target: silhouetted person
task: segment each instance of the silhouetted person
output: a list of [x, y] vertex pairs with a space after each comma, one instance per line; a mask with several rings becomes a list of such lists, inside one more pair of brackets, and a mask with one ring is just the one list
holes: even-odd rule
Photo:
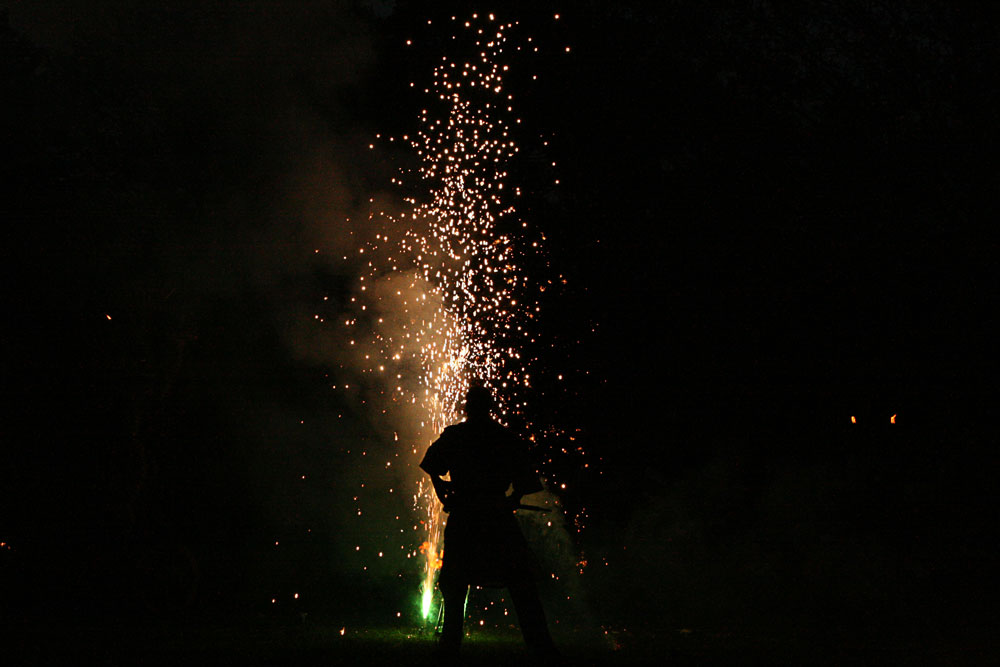
[[[535, 653], [555, 655], [555, 651], [534, 580], [533, 558], [513, 514], [523, 495], [539, 491], [543, 488], [529, 463], [525, 444], [509, 430], [490, 419], [493, 400], [488, 388], [473, 387], [466, 396], [466, 421], [447, 427], [427, 451], [420, 467], [430, 475], [436, 492], [449, 515], [445, 529], [443, 561], [439, 584], [443, 596], [445, 616], [440, 648], [447, 657], [457, 655], [463, 634], [464, 607], [469, 585], [508, 587], [525, 641]], [[440, 478], [449, 474], [450, 482]], [[506, 495], [512, 485], [514, 493]]]

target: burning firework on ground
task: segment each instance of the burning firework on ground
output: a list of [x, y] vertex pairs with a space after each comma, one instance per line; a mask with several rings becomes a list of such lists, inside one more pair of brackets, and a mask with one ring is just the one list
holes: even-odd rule
[[[355, 260], [363, 267], [350, 300], [350, 310], [338, 322], [367, 382], [375, 386], [381, 414], [401, 427], [392, 437], [399, 447], [391, 461], [365, 461], [386, 470], [396, 464], [413, 485], [414, 534], [399, 548], [421, 564], [420, 615], [425, 620], [433, 618], [435, 578], [442, 561], [443, 513], [430, 484], [417, 466], [426, 448], [445, 426], [461, 420], [461, 400], [471, 383], [485, 383], [497, 396], [499, 418], [519, 431], [534, 444], [542, 464], [552, 461], [546, 437], [563, 435], [557, 427], [534, 425], [526, 408], [537, 396], [533, 375], [547, 372], [531, 351], [538, 348], [536, 322], [542, 311], [539, 296], [563, 278], [529, 276], [525, 265], [540, 265], [545, 237], [518, 215], [519, 187], [511, 182], [509, 166], [521, 150], [515, 132], [521, 122], [506, 80], [520, 57], [539, 51], [532, 37], [508, 37], [521, 31], [517, 22], [501, 22], [493, 15], [472, 15], [467, 21], [454, 16], [450, 23], [460, 55], [441, 56], [426, 86], [415, 132], [398, 137], [377, 137], [382, 144], [405, 145], [414, 161], [392, 180], [406, 203], [403, 212], [380, 211], [373, 198], [367, 224], [372, 235], [357, 246]], [[567, 483], [549, 478], [549, 485], [564, 490]], [[584, 515], [582, 509], [573, 521], [579, 530]]]

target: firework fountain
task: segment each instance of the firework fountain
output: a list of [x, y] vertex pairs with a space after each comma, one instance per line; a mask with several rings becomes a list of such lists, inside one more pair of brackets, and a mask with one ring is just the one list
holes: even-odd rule
[[393, 184], [401, 190], [406, 206], [401, 214], [371, 209], [367, 227], [376, 233], [356, 250], [365, 268], [351, 299], [352, 311], [343, 318], [350, 342], [364, 361], [364, 372], [380, 379], [387, 411], [395, 411], [419, 426], [397, 438], [405, 448], [403, 465], [413, 472], [414, 546], [407, 555], [420, 562], [421, 617], [432, 618], [435, 579], [442, 560], [443, 513], [431, 485], [416, 466], [425, 449], [444, 427], [460, 420], [460, 402], [471, 382], [482, 382], [497, 395], [499, 419], [517, 428], [537, 447], [557, 428], [536, 429], [526, 412], [536, 361], [528, 351], [536, 338], [534, 324], [541, 310], [538, 296], [554, 284], [552, 276], [534, 281], [524, 267], [542, 254], [544, 237], [518, 216], [515, 205], [521, 191], [509, 182], [509, 165], [521, 149], [514, 136], [520, 122], [505, 80], [520, 52], [538, 51], [530, 36], [515, 45], [507, 36], [518, 31], [518, 22], [500, 22], [492, 15], [473, 15], [467, 20], [452, 18], [455, 42], [467, 48], [461, 57], [442, 56], [425, 88], [418, 129], [411, 135], [378, 138], [380, 143], [404, 144], [416, 159], [411, 167], [401, 169]]

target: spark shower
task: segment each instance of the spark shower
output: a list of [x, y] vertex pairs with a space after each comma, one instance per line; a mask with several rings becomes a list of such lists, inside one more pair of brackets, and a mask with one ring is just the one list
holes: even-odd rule
[[[496, 393], [500, 421], [513, 425], [532, 443], [542, 467], [555, 456], [549, 443], [565, 435], [557, 426], [533, 423], [525, 407], [538, 397], [532, 381], [537, 374], [552, 373], [532, 352], [538, 343], [535, 325], [542, 312], [540, 296], [562, 276], [528, 276], [527, 266], [549, 266], [543, 257], [545, 236], [519, 215], [517, 205], [522, 188], [512, 180], [508, 169], [521, 150], [517, 137], [523, 129], [507, 79], [515, 66], [540, 50], [537, 41], [522, 33], [518, 21], [501, 22], [493, 15], [472, 14], [467, 20], [451, 17], [453, 55], [442, 55], [425, 86], [409, 84], [423, 93], [416, 131], [397, 137], [378, 136], [370, 148], [404, 145], [412, 161], [391, 180], [405, 204], [401, 212], [377, 211], [373, 200], [366, 227], [372, 233], [354, 250], [363, 269], [354, 286], [349, 308], [338, 324], [362, 374], [379, 387], [380, 413], [401, 426], [393, 435], [397, 450], [389, 461], [378, 461], [362, 450], [359, 465], [383, 471], [402, 466], [411, 485], [413, 518], [399, 533], [399, 550], [419, 563], [420, 617], [433, 619], [435, 580], [442, 559], [443, 513], [432, 487], [417, 466], [424, 451], [445, 426], [461, 420], [460, 403], [471, 383], [483, 383]], [[549, 487], [566, 485], [547, 474]], [[441, 29], [428, 20], [428, 30]]]

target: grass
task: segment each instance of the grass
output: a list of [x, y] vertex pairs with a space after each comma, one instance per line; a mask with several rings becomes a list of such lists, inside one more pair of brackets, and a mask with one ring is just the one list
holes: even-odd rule
[[[230, 624], [221, 623], [128, 625], [103, 624], [48, 627], [39, 624], [19, 628], [14, 642], [6, 644], [4, 664], [17, 665], [280, 665], [359, 665], [416, 667], [435, 665], [433, 633], [410, 627], [353, 627], [321, 621], [282, 624], [262, 619], [256, 623]], [[557, 632], [557, 641], [569, 665], [601, 665], [606, 667], [641, 665], [993, 665], [999, 644], [990, 634], [980, 633], [916, 643], [882, 642], [831, 633], [825, 635], [761, 634], [752, 635], [679, 629], [634, 629]], [[463, 645], [461, 665], [534, 665], [516, 630], [473, 628]]]

